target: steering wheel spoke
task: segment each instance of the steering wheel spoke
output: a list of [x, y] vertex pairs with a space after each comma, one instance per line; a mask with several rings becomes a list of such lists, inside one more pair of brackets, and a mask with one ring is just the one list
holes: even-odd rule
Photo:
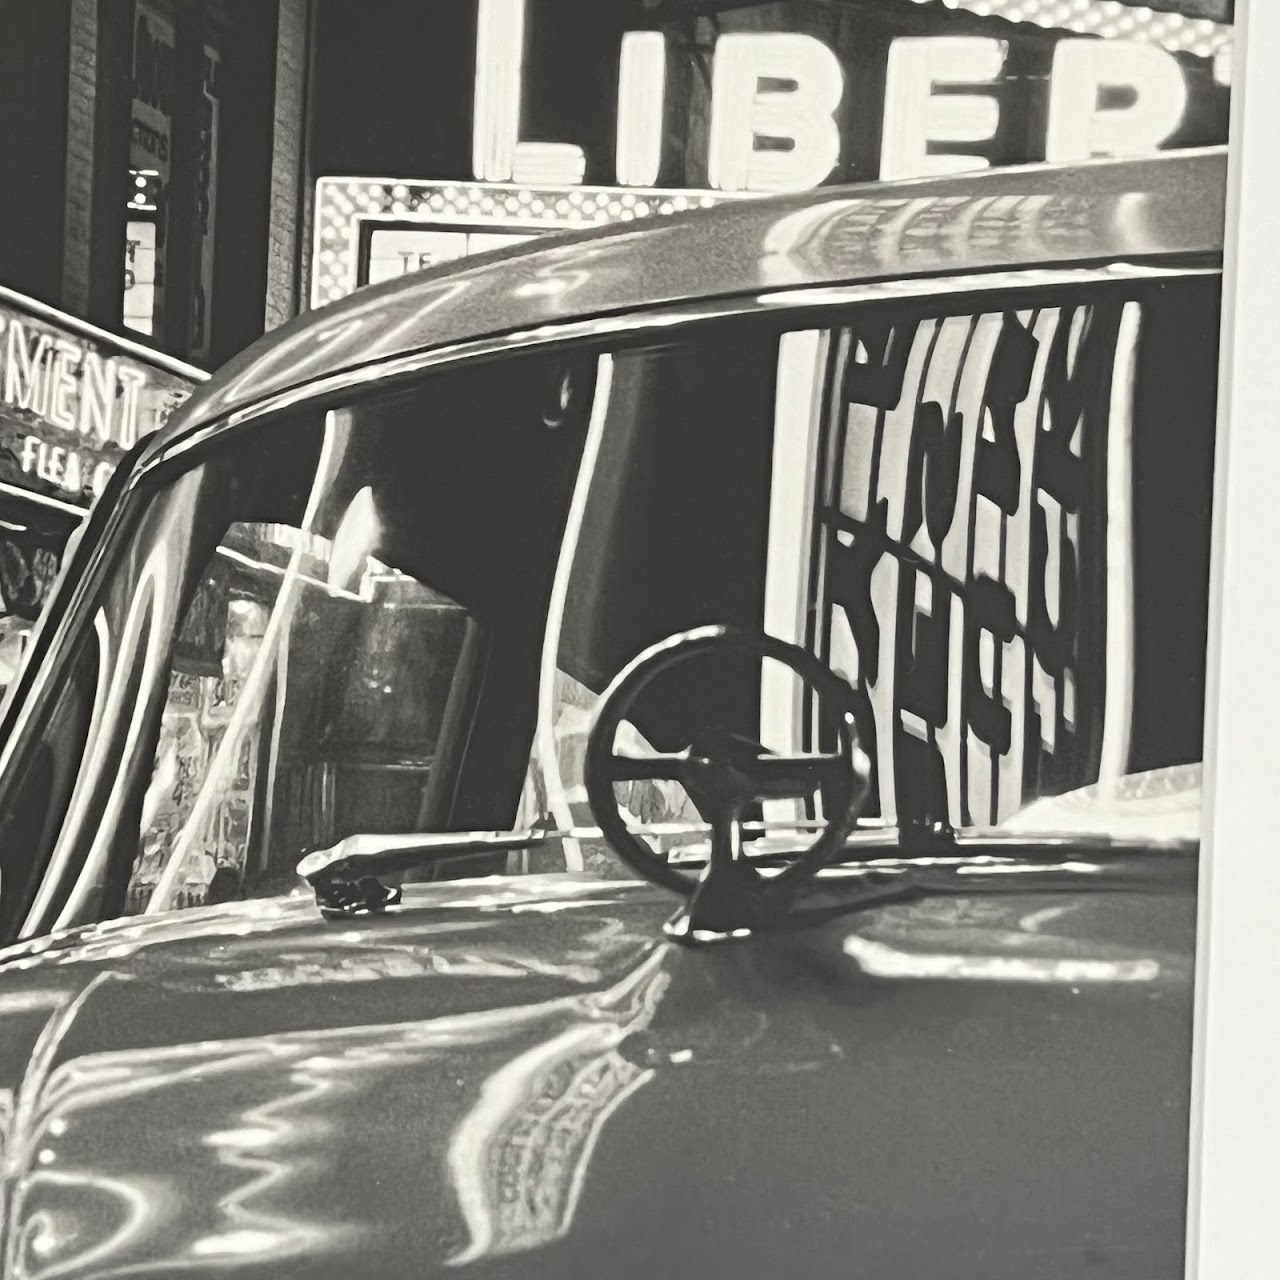
[[674, 753], [656, 753], [644, 756], [632, 756], [615, 752], [602, 761], [608, 782], [658, 781], [669, 781], [682, 782], [686, 776], [689, 759], [689, 751]]
[[825, 787], [838, 786], [847, 775], [848, 765], [841, 756], [829, 754], [783, 756], [777, 755], [763, 755], [749, 768], [750, 780], [756, 799], [802, 799]]

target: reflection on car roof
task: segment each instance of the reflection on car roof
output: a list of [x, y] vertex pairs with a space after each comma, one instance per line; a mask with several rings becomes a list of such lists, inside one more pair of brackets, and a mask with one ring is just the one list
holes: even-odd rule
[[823, 188], [799, 195], [742, 199], [706, 209], [539, 240], [446, 264], [364, 289], [282, 326], [234, 359], [175, 414], [159, 445], [280, 393], [375, 362], [539, 328], [632, 313], [640, 309], [789, 290], [974, 272], [1221, 254], [1227, 151], [1213, 148], [1078, 166], [1029, 166], [851, 188]]

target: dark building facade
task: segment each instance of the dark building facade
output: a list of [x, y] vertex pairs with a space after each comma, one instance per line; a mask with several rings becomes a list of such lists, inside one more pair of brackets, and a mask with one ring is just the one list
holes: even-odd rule
[[271, 214], [284, 189], [295, 223], [301, 195], [302, 119], [277, 129], [278, 102], [300, 117], [307, 53], [307, 6], [292, 0], [0, 0], [0, 95], [8, 124], [0, 133], [7, 173], [23, 175], [23, 196], [0, 202], [0, 284], [198, 367], [214, 367], [262, 332], [268, 303], [277, 310], [293, 293], [292, 279], [270, 255]]
[[1230, 0], [928, 0], [627, 0], [588, 6], [557, 0], [468, 0], [422, 7], [411, 0], [384, 0], [373, 13], [358, 0], [319, 0], [314, 9], [309, 155], [307, 297], [319, 305], [370, 279], [544, 229], [593, 223], [763, 191], [941, 173], [982, 166], [1069, 160], [1225, 143], [1228, 129], [1233, 31]]
[[296, 232], [303, 203], [303, 151], [309, 22], [307, 0], [0, 0], [0, 158], [8, 182], [0, 206], [0, 687], [6, 683], [55, 575], [68, 537], [116, 465], [141, 436], [156, 428], [207, 371], [298, 309]]

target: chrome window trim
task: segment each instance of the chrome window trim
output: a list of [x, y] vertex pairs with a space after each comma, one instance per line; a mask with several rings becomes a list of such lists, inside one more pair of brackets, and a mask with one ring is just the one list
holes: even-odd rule
[[629, 338], [711, 320], [775, 314], [785, 309], [812, 309], [973, 293], [1221, 275], [1221, 264], [1168, 266], [1138, 262], [1114, 262], [1090, 267], [1042, 268], [963, 273], [959, 275], [897, 278], [851, 285], [821, 285], [666, 304], [639, 311], [573, 320], [476, 338], [358, 365], [267, 396], [155, 445], [155, 450], [129, 478], [127, 489], [132, 490], [150, 471], [221, 434], [231, 432], [267, 414], [290, 409], [385, 379], [397, 379], [445, 365], [556, 345], [623, 335]]
[[384, 379], [399, 379], [434, 368], [574, 342], [624, 335], [631, 338], [718, 319], [781, 314], [785, 310], [819, 310], [865, 303], [1031, 289], [1222, 276], [1222, 265], [1169, 265], [1135, 262], [1111, 262], [1090, 267], [1040, 268], [978, 272], [944, 276], [898, 278], [846, 286], [825, 285], [662, 305], [647, 310], [539, 326], [392, 357], [341, 371], [268, 396], [155, 446], [155, 452], [139, 461], [105, 520], [105, 525], [47, 643], [37, 629], [32, 638], [31, 658], [41, 662], [0, 751], [0, 776], [10, 769], [16, 745], [27, 737], [33, 715], [52, 696], [49, 652], [66, 644], [86, 600], [99, 585], [108, 551], [113, 548], [120, 525], [132, 509], [134, 492], [156, 471], [213, 439], [270, 414], [360, 389]]
[[0, 494], [47, 508], [72, 517], [82, 523], [89, 513], [87, 507], [78, 505], [32, 490], [6, 482], [0, 482]]

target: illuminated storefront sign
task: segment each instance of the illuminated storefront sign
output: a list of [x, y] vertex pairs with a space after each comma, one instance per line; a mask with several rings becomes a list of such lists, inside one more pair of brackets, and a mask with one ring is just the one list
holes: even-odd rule
[[6, 291], [0, 291], [0, 482], [77, 505], [87, 505], [100, 492], [120, 459], [142, 436], [158, 428], [204, 375], [159, 357], [142, 358], [132, 347], [82, 326], [73, 327], [55, 313]]
[[[1032, 3], [1025, 0], [946, 0], [953, 13], [934, 14], [928, 34], [902, 34], [925, 29], [909, 5], [866, 7], [839, 43], [782, 24], [811, 17], [802, 5], [743, 5], [719, 15], [718, 32], [697, 44], [711, 59], [709, 98], [694, 149], [701, 152], [707, 186], [726, 191], [802, 190], [832, 180], [909, 177], [1014, 162], [1141, 154], [1169, 146], [1192, 145], [1182, 135], [1225, 130], [1233, 28], [1229, 24], [1150, 10], [1109, 0]], [[532, 0], [478, 0], [472, 172], [478, 180], [567, 186], [581, 183], [595, 160], [582, 145], [522, 138], [522, 105], [538, 85], [526, 82], [524, 62]], [[656, 184], [663, 162], [671, 71], [690, 51], [657, 30], [624, 34], [618, 56], [615, 153], [613, 179], [621, 186]], [[1008, 18], [988, 35], [972, 34], [979, 15]]]
[[719, 6], [715, 20], [696, 16], [657, 29], [620, 34], [614, 88], [556, 117], [536, 114], [547, 36], [543, 0], [477, 0], [471, 180], [428, 182], [356, 177], [321, 177], [316, 186], [310, 302], [321, 306], [362, 285], [549, 231], [586, 227], [761, 193], [839, 183], [951, 173], [997, 165], [1137, 154], [1226, 141], [1233, 28], [1225, 21], [1146, 9], [1112, 0], [958, 0], [828, 5], [787, 2]]

